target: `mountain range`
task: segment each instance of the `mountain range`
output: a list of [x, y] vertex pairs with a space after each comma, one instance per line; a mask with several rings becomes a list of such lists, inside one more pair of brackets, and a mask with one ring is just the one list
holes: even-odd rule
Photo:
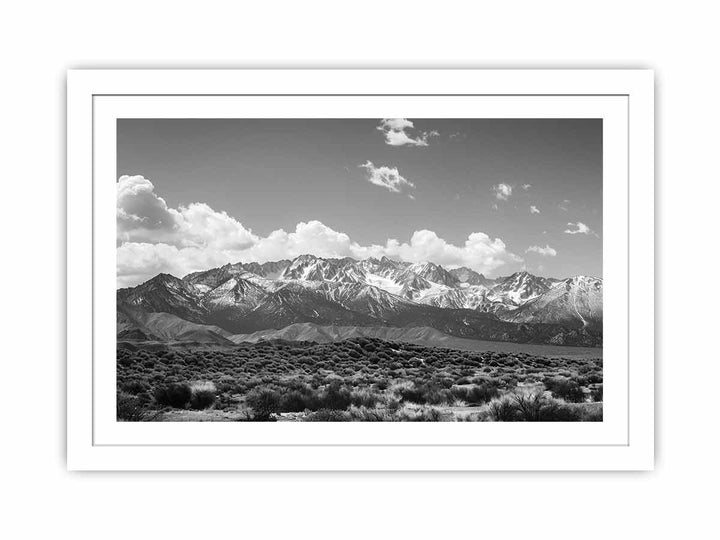
[[[440, 334], [462, 338], [565, 345], [602, 346], [602, 280], [587, 276], [576, 276], [565, 279], [543, 278], [523, 271], [492, 280], [466, 267], [447, 269], [432, 262], [408, 263], [388, 259], [321, 258], [311, 255], [302, 255], [292, 260], [230, 264], [178, 278], [168, 274], [160, 274], [138, 286], [117, 290], [117, 318], [118, 340], [167, 340], [212, 342], [229, 345], [245, 339], [236, 337], [257, 333], [261, 337], [294, 325], [311, 323], [313, 335], [333, 336], [335, 340], [354, 333], [346, 328], [397, 328], [390, 334], [417, 333], [418, 328], [434, 329]], [[382, 330], [362, 330], [361, 335], [389, 332]], [[288, 330], [285, 335], [299, 334]], [[308, 335], [307, 328], [300, 335]]]

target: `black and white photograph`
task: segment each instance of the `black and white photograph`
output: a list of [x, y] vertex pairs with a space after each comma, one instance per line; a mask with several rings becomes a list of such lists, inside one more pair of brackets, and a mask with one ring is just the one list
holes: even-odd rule
[[117, 421], [125, 422], [603, 422], [603, 118], [119, 118], [116, 125], [117, 145], [117, 260]]
[[716, 328], [718, 299], [713, 263], [720, 184], [714, 178], [718, 120], [717, 21], [710, 3], [606, 2], [601, 7], [575, 2], [254, 2], [171, 3], [130, 0], [116, 6], [71, 0], [60, 3], [11, 3], [6, 6], [4, 110], [3, 257], [3, 527], [8, 538], [206, 540], [231, 536], [364, 540], [375, 537], [420, 540], [469, 536], [553, 540], [577, 535], [586, 540], [712, 536], [717, 482]]

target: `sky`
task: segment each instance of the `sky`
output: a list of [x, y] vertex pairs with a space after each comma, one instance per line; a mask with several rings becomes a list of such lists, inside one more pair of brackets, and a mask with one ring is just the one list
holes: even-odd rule
[[465, 265], [492, 278], [524, 269], [535, 274], [560, 278], [581, 274], [602, 277], [602, 119], [414, 119], [121, 119], [117, 121], [118, 259], [118, 287], [136, 285], [163, 271], [178, 276], [231, 262], [278, 260], [309, 252], [319, 256], [388, 257], [413, 262], [428, 260], [451, 268]]

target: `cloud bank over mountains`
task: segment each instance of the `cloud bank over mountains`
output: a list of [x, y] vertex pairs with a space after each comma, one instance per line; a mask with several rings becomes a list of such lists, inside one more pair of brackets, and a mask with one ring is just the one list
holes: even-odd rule
[[486, 233], [476, 232], [469, 234], [463, 245], [453, 245], [429, 230], [416, 230], [406, 242], [390, 238], [383, 244], [361, 245], [342, 232], [337, 231], [317, 220], [297, 223], [294, 231], [276, 230], [264, 237], [254, 233], [235, 218], [222, 211], [217, 211], [202, 202], [176, 208], [169, 207], [164, 199], [157, 194], [151, 181], [141, 176], [121, 176], [117, 183], [117, 287], [133, 286], [163, 272], [179, 276], [228, 263], [289, 259], [307, 253], [322, 257], [352, 257], [358, 259], [383, 256], [407, 262], [431, 261], [450, 268], [465, 266], [482, 273], [490, 273], [506, 264], [523, 260], [509, 251], [500, 238], [491, 239]]

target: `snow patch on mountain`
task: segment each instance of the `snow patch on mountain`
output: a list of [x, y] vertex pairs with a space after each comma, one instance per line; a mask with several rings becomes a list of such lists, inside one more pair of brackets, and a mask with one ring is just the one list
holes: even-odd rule
[[402, 288], [402, 284], [397, 283], [394, 279], [380, 275], [369, 273], [365, 273], [365, 279], [368, 284], [376, 287], [396, 295], [400, 293]]

